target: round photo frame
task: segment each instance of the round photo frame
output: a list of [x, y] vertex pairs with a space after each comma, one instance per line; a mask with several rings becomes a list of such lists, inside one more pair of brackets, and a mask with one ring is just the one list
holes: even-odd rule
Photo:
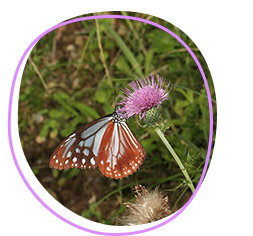
[[[168, 223], [174, 219], [178, 216], [184, 211], [194, 198], [198, 191], [201, 185], [206, 173], [210, 157], [212, 145], [213, 131], [213, 112], [212, 101], [210, 92], [207, 80], [204, 72], [197, 58], [193, 52], [187, 44], [178, 36], [173, 32], [163, 26], [159, 24], [146, 19], [131, 16], [115, 15], [97, 15], [95, 16], [90, 16], [78, 18], [66, 21], [52, 27], [47, 30], [34, 39], [27, 48], [20, 59], [15, 72], [12, 83], [10, 92], [8, 112], [8, 129], [9, 143], [14, 162], [19, 173], [19, 174], [27, 187], [37, 200], [50, 212], [66, 223], [81, 230], [91, 233], [102, 235], [132, 235], [147, 232], [153, 230], [162, 226]], [[20, 71], [21, 66], [25, 58], [34, 45], [45, 35], [54, 30], [62, 26], [70, 24], [75, 22], [82, 21], [98, 19], [103, 19], [106, 18], [112, 18], [125, 19], [142, 22], [156, 27], [166, 32], [180, 42], [183, 46], [190, 54], [194, 60], [198, 68], [203, 79], [207, 94], [208, 103], [209, 107], [210, 123], [208, 146], [206, 159], [203, 171], [200, 179], [195, 191], [186, 204], [174, 214], [170, 216], [162, 222], [159, 222], [154, 226], [147, 225], [147, 228], [145, 229], [129, 232], [104, 232], [91, 229], [75, 224], [71, 220], [67, 219], [59, 214], [45, 203], [41, 197], [36, 193], [27, 180], [24, 175], [17, 160], [14, 148], [12, 137], [12, 126], [11, 122], [12, 118], [13, 98], [14, 90], [18, 74]]]

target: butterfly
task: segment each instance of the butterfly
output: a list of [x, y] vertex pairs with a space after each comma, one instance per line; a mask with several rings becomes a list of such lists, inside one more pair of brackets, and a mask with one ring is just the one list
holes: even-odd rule
[[104, 176], [114, 179], [120, 179], [132, 174], [139, 168], [145, 158], [145, 152], [144, 148], [131, 131], [126, 123], [126, 119], [117, 113], [117, 108], [113, 113], [87, 124], [64, 139], [55, 150], [51, 156], [49, 164], [51, 168], [62, 170], [71, 168], [88, 169], [93, 169], [97, 167]]

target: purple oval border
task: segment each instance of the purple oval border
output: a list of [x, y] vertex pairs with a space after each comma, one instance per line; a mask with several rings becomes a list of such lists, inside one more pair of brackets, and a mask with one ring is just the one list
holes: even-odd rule
[[[11, 88], [9, 101], [8, 116], [8, 129], [9, 143], [14, 162], [19, 173], [24, 182], [28, 188], [38, 201], [49, 211], [60, 219], [69, 224], [79, 229], [87, 232], [96, 234], [101, 235], [132, 235], [147, 232], [153, 230], [166, 224], [171, 221], [183, 212], [193, 199], [198, 191], [206, 173], [211, 151], [212, 144], [213, 128], [213, 112], [210, 92], [207, 80], [203, 70], [197, 58], [192, 51], [185, 42], [174, 33], [166, 28], [158, 24], [148, 20], [136, 17], [129, 16], [115, 15], [100, 15], [98, 16], [92, 16], [79, 18], [67, 21], [54, 26], [50, 28], [38, 36], [28, 47], [25, 51], [20, 60], [16, 69], [12, 83]], [[29, 184], [22, 172], [16, 158], [13, 146], [12, 138], [11, 133], [11, 115], [13, 96], [14, 88], [18, 73], [21, 65], [25, 57], [29, 51], [35, 44], [42, 37], [53, 30], [65, 25], [85, 20], [99, 19], [103, 19], [106, 18], [116, 18], [133, 20], [138, 21], [152, 25], [168, 33], [176, 39], [185, 47], [192, 57], [196, 63], [202, 76], [206, 89], [209, 104], [210, 124], [209, 138], [207, 154], [205, 163], [203, 171], [199, 182], [194, 193], [185, 205], [179, 210], [170, 218], [159, 224], [146, 229], [131, 232], [127, 232], [113, 233], [97, 231], [82, 227], [68, 220], [60, 215], [47, 205], [43, 201], [35, 192]]]

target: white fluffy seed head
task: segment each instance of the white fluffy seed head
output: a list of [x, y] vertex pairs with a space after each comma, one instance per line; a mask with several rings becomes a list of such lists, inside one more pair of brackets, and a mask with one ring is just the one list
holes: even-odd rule
[[121, 224], [130, 226], [133, 225], [139, 225], [151, 222], [153, 222], [168, 216], [171, 214], [170, 208], [168, 202], [168, 197], [164, 197], [158, 190], [157, 188], [154, 190], [148, 190], [144, 187], [140, 185], [136, 185], [134, 189], [136, 193], [136, 198], [134, 202], [128, 203], [124, 203], [127, 207], [125, 214], [121, 219], [118, 219]]

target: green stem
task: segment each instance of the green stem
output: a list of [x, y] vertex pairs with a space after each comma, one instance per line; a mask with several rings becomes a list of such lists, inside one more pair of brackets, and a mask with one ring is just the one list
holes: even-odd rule
[[166, 139], [164, 135], [160, 129], [161, 128], [156, 127], [155, 130], [165, 145], [172, 155], [174, 159], [177, 163], [185, 177], [192, 192], [196, 191], [195, 190], [194, 186], [191, 180], [187, 171], [179, 158], [172, 147], [171, 146], [167, 139]]

